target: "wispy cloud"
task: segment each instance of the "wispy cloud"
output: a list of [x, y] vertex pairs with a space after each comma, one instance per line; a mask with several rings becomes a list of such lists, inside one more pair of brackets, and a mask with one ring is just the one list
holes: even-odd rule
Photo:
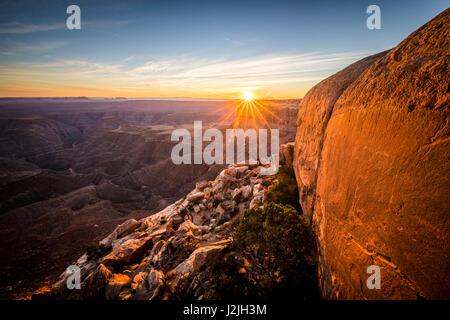
[[120, 74], [120, 69], [121, 65], [113, 65], [96, 62], [91, 62], [79, 60], [58, 60], [51, 63], [40, 63], [20, 62], [12, 64], [0, 64], [0, 69], [1, 77], [13, 77], [27, 79], [32, 79], [38, 77], [49, 79], [60, 79], [65, 77], [72, 78], [76, 77], [81, 80], [92, 79], [106, 79], [112, 75], [116, 75]]
[[[56, 23], [52, 24], [32, 24], [24, 23], [17, 21], [11, 21], [13, 22], [0, 23], [0, 34], [21, 34], [50, 31], [59, 30], [66, 28], [65, 22]], [[111, 26], [121, 26], [126, 25], [131, 23], [131, 20], [105, 19], [99, 19], [95, 20], [82, 20], [82, 27], [85, 28], [95, 29], [99, 30], [104, 29], [111, 28]]]
[[243, 59], [216, 62], [197, 67], [192, 68], [176, 75], [173, 77], [194, 79], [213, 78], [229, 79], [258, 78], [289, 77], [301, 73], [323, 71], [332, 69], [354, 60], [362, 56], [362, 52], [346, 52], [348, 53], [326, 54], [315, 53], [301, 54], [285, 54], [261, 56]]
[[37, 32], [48, 31], [60, 29], [64, 28], [66, 26], [62, 23], [52, 24], [44, 24], [40, 25], [34, 24], [26, 24], [15, 21], [12, 22], [0, 24], [0, 34], [21, 34]]
[[127, 62], [132, 61], [136, 59], [137, 59], [137, 57], [132, 55], [133, 56], [126, 57], [128, 58], [123, 59], [123, 62]]
[[177, 70], [184, 70], [187, 66], [180, 63], [180, 60], [175, 60], [177, 61], [169, 59], [165, 60], [151, 60], [146, 62], [142, 65], [131, 70], [129, 74], [142, 75], [147, 75], [162, 74], [170, 72]]
[[14, 41], [7, 40], [0, 43], [4, 50], [1, 51], [0, 54], [7, 55], [28, 54], [33, 53], [37, 53], [46, 51], [62, 47], [67, 43], [64, 41], [44, 41], [32, 43], [26, 43]]
[[277, 54], [238, 59], [230, 59], [202, 60], [190, 58], [179, 58], [147, 61], [144, 65], [125, 71], [120, 75], [132, 82], [142, 82], [149, 81], [166, 86], [183, 86], [193, 88], [212, 88], [216, 89], [246, 87], [265, 87], [290, 83], [297, 83], [317, 81], [368, 54], [367, 52], [346, 52], [329, 54], [318, 53], [298, 54]]
[[195, 92], [205, 95], [209, 93], [228, 95], [249, 87], [274, 92], [280, 92], [289, 88], [303, 87], [305, 83], [317, 82], [349, 64], [369, 54], [368, 52], [345, 52], [328, 54], [320, 53], [295, 54], [283, 53], [236, 59], [211, 59], [207, 60], [188, 56], [159, 59], [153, 59], [139, 65], [131, 66], [127, 63], [111, 64], [78, 60], [58, 60], [47, 64], [20, 63], [13, 65], [0, 64], [0, 82], [29, 81], [54, 83], [56, 85], [64, 83], [77, 84], [117, 90], [133, 90], [133, 92], [159, 92], [177, 92], [181, 90], [194, 94]]

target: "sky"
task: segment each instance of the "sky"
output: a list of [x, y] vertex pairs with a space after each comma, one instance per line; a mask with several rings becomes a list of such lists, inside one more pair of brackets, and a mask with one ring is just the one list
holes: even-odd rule
[[[53, 97], [76, 96], [103, 97], [182, 97], [205, 98], [238, 98], [249, 90], [258, 98], [301, 98], [315, 84], [361, 58], [394, 47], [412, 32], [448, 7], [448, 0], [406, 1], [344, 1], [235, 1], [231, 0], [185, 1], [143, 1], [11, 0], [1, 0], [0, 5], [0, 97]], [[69, 30], [66, 26], [67, 6], [77, 4], [81, 10], [81, 30]], [[381, 30], [369, 30], [366, 26], [367, 6], [377, 4], [381, 10]]]

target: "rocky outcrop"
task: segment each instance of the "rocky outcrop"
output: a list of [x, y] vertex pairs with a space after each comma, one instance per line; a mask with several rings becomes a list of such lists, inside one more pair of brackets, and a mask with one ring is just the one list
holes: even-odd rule
[[[317, 229], [321, 286], [324, 297], [345, 299], [450, 298], [449, 261], [449, 166], [448, 151], [450, 146], [449, 133], [449, 99], [450, 31], [448, 27], [450, 8], [414, 32], [394, 49], [361, 60], [323, 81], [309, 91], [299, 105], [297, 134], [295, 143], [294, 164], [302, 208]], [[367, 269], [371, 265], [378, 265], [381, 270], [381, 289], [369, 290], [366, 285]]]
[[261, 166], [234, 165], [222, 171], [215, 180], [198, 182], [195, 189], [185, 197], [155, 214], [140, 220], [131, 219], [121, 224], [109, 235], [100, 242], [108, 251], [100, 257], [90, 258], [85, 253], [75, 264], [81, 269], [81, 290], [68, 290], [66, 284], [69, 274], [63, 273], [51, 292], [44, 295], [55, 298], [66, 299], [118, 299], [125, 300], [134, 299], [138, 300], [157, 299], [178, 299], [189, 293], [189, 299], [199, 299], [214, 287], [208, 283], [207, 273], [212, 261], [227, 250], [232, 242], [231, 231], [231, 223], [252, 205], [261, 206], [264, 199], [264, 184], [276, 177], [260, 175]]
[[[80, 255], [92, 241], [99, 241], [112, 232], [117, 225], [131, 218], [139, 219], [159, 211], [191, 191], [197, 181], [212, 180], [227, 166], [218, 164], [210, 165], [205, 164], [175, 165], [170, 158], [171, 150], [176, 143], [170, 140], [173, 129], [182, 127], [192, 131], [194, 120], [201, 120], [205, 129], [211, 126], [217, 127], [217, 121], [230, 112], [229, 101], [165, 101], [110, 99], [14, 99], [0, 99], [0, 255], [5, 263], [0, 263], [0, 299], [29, 298], [34, 291], [49, 283], [53, 283], [64, 268]], [[280, 127], [280, 142], [292, 141], [296, 129], [294, 120]], [[266, 106], [279, 105], [295, 117], [297, 101], [270, 101]], [[218, 128], [223, 131], [230, 124], [225, 121]], [[285, 114], [277, 114], [281, 119]]]

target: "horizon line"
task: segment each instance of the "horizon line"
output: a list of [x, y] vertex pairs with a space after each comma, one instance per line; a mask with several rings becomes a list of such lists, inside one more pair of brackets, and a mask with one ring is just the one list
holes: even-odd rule
[[[9, 97], [0, 97], [0, 100], [13, 99], [80, 99], [103, 100], [157, 100], [155, 101], [161, 100], [176, 101], [174, 100], [185, 101], [189, 100], [208, 101], [227, 101], [242, 100], [242, 98], [220, 98], [188, 97], [111, 97], [89, 96], [36, 96], [32, 97], [24, 96], [13, 96]], [[299, 97], [293, 98], [287, 98], [267, 97], [262, 98], [255, 98], [255, 100], [296, 100], [303, 99]]]

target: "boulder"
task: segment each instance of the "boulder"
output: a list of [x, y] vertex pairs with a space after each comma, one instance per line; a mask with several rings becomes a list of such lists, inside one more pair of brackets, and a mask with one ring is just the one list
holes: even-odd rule
[[176, 230], [179, 226], [184, 220], [184, 219], [180, 214], [179, 216], [178, 214], [173, 216], [168, 219], [167, 228], [172, 228], [170, 229]]
[[105, 299], [105, 288], [110, 279], [114, 276], [112, 274], [102, 263], [81, 283], [81, 292], [83, 299]]
[[226, 210], [224, 209], [221, 203], [217, 206], [217, 207], [215, 211], [217, 215], [218, 214], [219, 215], [225, 213]]
[[192, 222], [190, 220], [186, 220], [181, 224], [176, 233], [177, 235], [182, 234], [192, 233], [194, 236], [198, 236], [201, 235], [202, 231], [200, 227], [196, 225]]
[[225, 211], [229, 212], [233, 211], [236, 205], [236, 202], [234, 201], [228, 200], [224, 200], [226, 201], [222, 201], [220, 205]]
[[254, 195], [258, 193], [264, 188], [262, 184], [261, 183], [257, 183], [253, 185], [253, 189], [252, 192]]
[[136, 293], [134, 297], [135, 300], [151, 300], [158, 295], [159, 288], [163, 286], [162, 277], [163, 279], [164, 275], [162, 271], [154, 269], [150, 269], [152, 270], [148, 273], [140, 273], [138, 278], [135, 277], [136, 281], [137, 281], [136, 286]]
[[[450, 279], [447, 271], [450, 259], [448, 215], [450, 211], [449, 192], [449, 100], [450, 32], [448, 27], [450, 8], [410, 35], [392, 50], [373, 55], [355, 63], [318, 84], [308, 92], [299, 105], [294, 155], [294, 167], [298, 184], [302, 209], [316, 227], [319, 252], [319, 276], [323, 295], [328, 298], [353, 299], [415, 299], [419, 297], [430, 299], [450, 299]], [[365, 284], [368, 277], [367, 269], [372, 264], [381, 268], [381, 290], [369, 290]]]
[[111, 247], [114, 241], [123, 237], [129, 234], [135, 230], [141, 223], [137, 221], [134, 219], [129, 219], [120, 225], [116, 227], [114, 231], [101, 241], [100, 240], [100, 244], [102, 244], [106, 246], [107, 247]]
[[120, 238], [125, 236], [129, 234], [135, 230], [140, 224], [140, 222], [139, 222], [134, 219], [129, 219], [117, 227], [117, 237]]
[[259, 207], [260, 206], [263, 204], [263, 193], [261, 192], [262, 193], [255, 194], [250, 203], [249, 206], [250, 209]]
[[244, 187], [234, 189], [232, 193], [232, 199], [236, 201], [237, 202], [241, 202], [246, 200], [251, 196], [252, 192], [252, 187], [249, 185], [245, 185], [247, 186], [242, 186]]
[[156, 243], [155, 243], [150, 253], [148, 258], [148, 262], [155, 266], [156, 266], [161, 258], [161, 250], [165, 243], [166, 243], [164, 240], [160, 240]]
[[201, 247], [195, 250], [187, 259], [177, 266], [174, 270], [175, 273], [181, 276], [186, 276], [192, 273], [197, 271], [204, 265], [210, 262], [215, 258], [229, 245], [230, 241], [227, 240]]
[[113, 300], [118, 299], [121, 293], [121, 292], [125, 291], [129, 288], [131, 281], [130, 277], [126, 275], [122, 274], [113, 274], [111, 278], [109, 280], [106, 286], [105, 298], [108, 300]]
[[201, 182], [197, 182], [196, 185], [196, 189], [200, 191], [202, 191], [208, 186], [208, 182], [206, 181], [199, 181]]
[[195, 202], [201, 200], [203, 198], [203, 194], [202, 192], [194, 191], [194, 192], [188, 195], [186, 199], [190, 202]]
[[230, 220], [231, 218], [231, 216], [229, 212], [226, 211], [222, 213], [218, 216], [217, 221], [217, 225], [220, 225]]
[[221, 193], [224, 187], [224, 183], [221, 181], [219, 181], [214, 183], [212, 189], [212, 193], [216, 195]]
[[249, 169], [248, 166], [240, 166], [236, 168], [236, 173], [238, 177], [242, 177], [248, 170]]
[[144, 232], [134, 232], [122, 238], [116, 239], [111, 242], [111, 247], [113, 251], [124, 243], [132, 239], [137, 239], [141, 237], [147, 233]]
[[227, 176], [232, 177], [236, 177], [236, 176], [238, 173], [238, 171], [236, 167], [232, 166], [230, 166], [230, 167], [224, 170], [223, 172], [225, 177]]
[[292, 168], [293, 164], [293, 152], [295, 144], [294, 142], [290, 142], [285, 144], [280, 145], [280, 152], [279, 150], [280, 156], [280, 163], [283, 163], [288, 167]]
[[122, 265], [131, 263], [137, 261], [142, 258], [143, 254], [152, 247], [152, 237], [147, 237], [136, 239], [131, 239], [122, 244], [111, 252], [101, 260], [104, 265]]
[[143, 282], [146, 278], [148, 274], [147, 272], [140, 272], [134, 276], [131, 284], [131, 288], [132, 290], [136, 290], [138, 283]]

